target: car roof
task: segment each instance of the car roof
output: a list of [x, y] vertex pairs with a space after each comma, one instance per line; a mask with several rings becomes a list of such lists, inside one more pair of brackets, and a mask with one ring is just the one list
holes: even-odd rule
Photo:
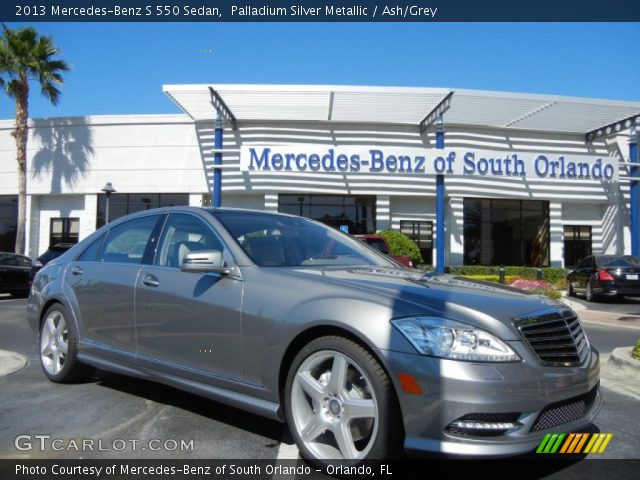
[[215, 216], [227, 212], [254, 214], [290, 217], [295, 217], [297, 216], [284, 213], [252, 209], [225, 207], [219, 207], [183, 206], [173, 206], [153, 208], [133, 213], [120, 217], [109, 222], [108, 226], [114, 226], [125, 221], [150, 215], [159, 215], [167, 213], [184, 212], [189, 212], [201, 214], [206, 212]]

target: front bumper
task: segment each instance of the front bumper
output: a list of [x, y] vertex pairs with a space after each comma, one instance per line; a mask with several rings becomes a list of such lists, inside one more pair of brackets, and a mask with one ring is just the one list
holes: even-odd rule
[[[546, 367], [541, 365], [521, 342], [508, 342], [522, 358], [522, 362], [504, 363], [477, 363], [448, 360], [390, 351], [378, 351], [385, 361], [396, 387], [405, 427], [405, 448], [407, 452], [431, 452], [475, 456], [503, 456], [527, 453], [535, 449], [547, 432], [575, 432], [592, 422], [603, 404], [599, 390], [599, 357], [593, 349], [583, 363], [576, 367]], [[518, 420], [519, 427], [487, 435], [461, 433], [449, 427], [453, 422], [466, 416], [479, 414], [492, 415], [509, 414]], [[423, 391], [422, 395], [405, 393], [397, 379], [398, 373], [409, 373], [417, 380]], [[537, 421], [543, 412], [555, 407], [567, 405], [568, 416], [545, 414], [545, 422]], [[577, 419], [572, 402], [585, 398], [584, 406]]]

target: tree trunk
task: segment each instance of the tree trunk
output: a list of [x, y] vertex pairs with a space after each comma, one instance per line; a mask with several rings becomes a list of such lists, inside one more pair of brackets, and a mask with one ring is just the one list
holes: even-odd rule
[[26, 156], [28, 136], [28, 93], [29, 89], [27, 77], [21, 75], [20, 79], [22, 86], [16, 95], [16, 127], [12, 134], [14, 136], [16, 143], [18, 174], [18, 212], [17, 227], [15, 247], [15, 253], [21, 254], [25, 254], [26, 212], [26, 199], [27, 165]]

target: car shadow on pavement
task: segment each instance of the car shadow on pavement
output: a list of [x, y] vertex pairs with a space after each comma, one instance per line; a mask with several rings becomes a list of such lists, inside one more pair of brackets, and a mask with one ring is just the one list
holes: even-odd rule
[[204, 397], [155, 382], [125, 376], [97, 369], [94, 380], [97, 385], [107, 388], [143, 398], [159, 404], [175, 407], [209, 419], [271, 439], [275, 442], [274, 447], [282, 441], [284, 427], [282, 423], [229, 406]]

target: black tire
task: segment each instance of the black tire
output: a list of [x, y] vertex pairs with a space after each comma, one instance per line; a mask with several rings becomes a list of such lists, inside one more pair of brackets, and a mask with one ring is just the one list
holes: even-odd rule
[[[364, 348], [359, 344], [349, 339], [338, 336], [325, 336], [312, 341], [303, 347], [293, 360], [286, 381], [284, 394], [285, 400], [285, 413], [290, 432], [298, 447], [302, 456], [315, 466], [322, 467], [334, 462], [330, 459], [319, 458], [309, 449], [299, 434], [292, 411], [292, 396], [294, 380], [297, 372], [304, 362], [315, 354], [320, 355], [324, 352], [336, 352], [343, 355], [353, 362], [348, 364], [352, 374], [357, 371], [355, 365], [361, 370], [374, 393], [377, 413], [375, 434], [371, 434], [367, 443], [368, 452], [365, 457], [350, 463], [357, 464], [370, 459], [378, 459], [397, 458], [402, 455], [403, 425], [397, 398], [392, 382], [380, 363]], [[346, 385], [353, 385], [348, 380]], [[316, 411], [315, 402], [312, 410]]]
[[[41, 323], [39, 337], [40, 341], [39, 356], [42, 369], [47, 378], [53, 382], [58, 383], [70, 383], [82, 381], [91, 377], [95, 370], [94, 368], [79, 362], [77, 358], [78, 346], [78, 334], [74, 323], [66, 308], [60, 304], [53, 304], [46, 312]], [[45, 358], [49, 358], [44, 354], [43, 345], [43, 335], [49, 335], [45, 332], [50, 317], [55, 324], [55, 317], [63, 319], [66, 325], [66, 329], [62, 329], [60, 335], [66, 339], [67, 351], [64, 355], [64, 361], [60, 362], [63, 367], [57, 371], [52, 371], [52, 367], [47, 367]], [[53, 357], [51, 361], [53, 364]]]
[[570, 282], [567, 282], [567, 295], [570, 297], [575, 297], [576, 295], [576, 294]]
[[593, 293], [591, 285], [591, 281], [589, 280], [586, 287], [585, 294], [585, 298], [587, 302], [597, 302], [598, 300], [598, 296], [594, 293]]

